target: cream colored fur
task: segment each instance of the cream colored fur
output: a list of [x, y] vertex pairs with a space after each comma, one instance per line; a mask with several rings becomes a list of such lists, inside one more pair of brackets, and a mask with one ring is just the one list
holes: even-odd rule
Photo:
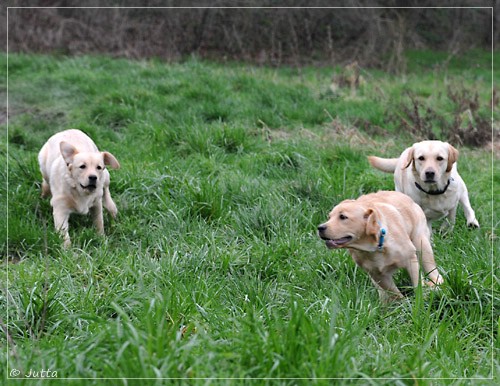
[[68, 231], [68, 222], [71, 213], [92, 214], [94, 223], [99, 233], [104, 235], [102, 205], [115, 217], [118, 211], [109, 191], [110, 177], [106, 165], [118, 170], [120, 165], [114, 156], [108, 152], [100, 152], [94, 142], [85, 134], [78, 130], [67, 130], [53, 135], [44, 145], [38, 155], [39, 164], [43, 179], [42, 184], [42, 198], [52, 195], [51, 202], [55, 227], [62, 235], [64, 239], [64, 246], [69, 247], [71, 243]]
[[[333, 208], [329, 215], [328, 221], [318, 226], [318, 235], [326, 242], [326, 246], [330, 248], [344, 248], [348, 249], [354, 261], [368, 273], [373, 283], [378, 289], [382, 300], [386, 301], [403, 297], [394, 282], [393, 275], [398, 269], [402, 268], [408, 271], [413, 287], [418, 286], [420, 279], [420, 261], [427, 279], [425, 283], [431, 286], [441, 284], [443, 280], [437, 269], [430, 241], [430, 234], [423, 211], [410, 197], [401, 193], [392, 191], [379, 191], [381, 192], [364, 195], [355, 200], [345, 200]], [[381, 229], [386, 231], [381, 247]]]
[[[462, 205], [468, 226], [480, 227], [469, 200], [467, 187], [458, 172], [456, 163], [460, 152], [451, 145], [440, 141], [421, 141], [404, 150], [399, 158], [383, 158], [372, 156], [368, 157], [369, 163], [374, 167], [385, 172], [394, 173], [395, 190], [404, 193], [412, 198], [424, 210], [430, 230], [432, 221], [446, 218], [442, 230], [452, 230], [455, 221], [458, 202]], [[441, 194], [431, 194], [429, 193], [445, 191]], [[420, 190], [416, 184], [420, 186], [424, 191]]]

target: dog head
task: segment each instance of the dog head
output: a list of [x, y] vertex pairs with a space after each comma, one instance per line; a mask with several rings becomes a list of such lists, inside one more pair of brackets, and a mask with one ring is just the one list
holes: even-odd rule
[[318, 226], [318, 236], [325, 241], [328, 248], [350, 248], [368, 250], [373, 250], [373, 246], [377, 243], [380, 231], [380, 213], [373, 207], [369, 207], [362, 205], [354, 200], [344, 200], [330, 212], [328, 221]]
[[102, 190], [104, 182], [103, 174], [107, 164], [114, 169], [121, 167], [115, 157], [110, 152], [79, 152], [74, 146], [67, 142], [63, 141], [60, 144], [60, 150], [64, 160], [66, 162], [73, 186], [80, 192], [90, 194], [98, 190]]
[[410, 149], [407, 156], [406, 168], [412, 165], [415, 176], [420, 182], [431, 185], [435, 183], [439, 189], [448, 183], [448, 176], [452, 169], [453, 165], [458, 160], [458, 150], [451, 145], [447, 143], [439, 141], [422, 141], [413, 145]]

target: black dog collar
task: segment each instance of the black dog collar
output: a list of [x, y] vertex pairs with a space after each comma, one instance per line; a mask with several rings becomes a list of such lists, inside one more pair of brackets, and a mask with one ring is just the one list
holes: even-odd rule
[[448, 188], [450, 184], [453, 179], [451, 178], [450, 178], [447, 183], [445, 187], [441, 190], [437, 190], [427, 191], [422, 188], [417, 182], [415, 182], [415, 186], [421, 191], [429, 195], [440, 195], [445, 193]]

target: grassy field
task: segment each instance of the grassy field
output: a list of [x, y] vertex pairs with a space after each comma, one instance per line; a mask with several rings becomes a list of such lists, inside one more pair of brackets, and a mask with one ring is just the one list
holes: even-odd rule
[[[470, 198], [482, 228], [470, 231], [460, 209], [454, 234], [433, 236], [435, 256], [446, 282], [435, 293], [418, 288], [399, 303], [383, 307], [367, 275], [358, 269], [346, 251], [328, 251], [315, 232], [337, 201], [384, 189], [393, 189], [392, 176], [370, 169], [365, 156], [372, 154], [396, 156], [417, 138], [401, 130], [401, 108], [409, 92], [437, 114], [424, 116], [435, 131], [439, 122], [452, 121], [454, 105], [446, 95], [447, 87], [477, 91], [480, 105], [477, 115], [490, 119], [491, 55], [477, 52], [443, 66], [445, 55], [409, 52], [409, 72], [401, 78], [373, 70], [362, 71], [367, 84], [355, 94], [330, 91], [331, 76], [341, 68], [268, 69], [238, 64], [214, 64], [191, 59], [182, 63], [166, 64], [156, 60], [135, 62], [101, 57], [62, 57], [15, 55], [8, 56], [9, 132], [1, 138], [1, 179], [2, 215], [0, 219], [2, 260], [0, 313], [2, 346], [0, 376], [16, 378], [15, 384], [34, 384], [24, 375], [50, 369], [46, 377], [73, 378], [72, 384], [140, 384], [132, 379], [119, 381], [115, 378], [151, 378], [152, 384], [162, 384], [161, 378], [193, 379], [190, 384], [214, 384], [253, 383], [251, 378], [269, 378], [265, 384], [330, 384], [325, 378], [338, 378], [337, 384], [370, 384], [489, 385], [500, 367], [494, 355], [498, 347], [499, 302], [497, 264], [498, 241], [495, 235], [499, 175], [489, 150], [460, 147], [459, 169], [469, 188]], [[41, 178], [36, 159], [39, 149], [54, 132], [75, 127], [88, 133], [102, 150], [113, 152], [123, 168], [111, 172], [111, 191], [120, 212], [117, 220], [105, 217], [106, 237], [97, 236], [89, 217], [73, 215], [69, 226], [73, 247], [67, 251], [54, 231], [50, 203], [40, 198]], [[402, 288], [410, 282], [402, 272], [395, 279]]]

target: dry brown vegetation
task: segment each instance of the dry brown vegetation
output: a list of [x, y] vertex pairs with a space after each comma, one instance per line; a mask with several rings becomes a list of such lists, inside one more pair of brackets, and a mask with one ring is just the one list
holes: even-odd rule
[[[140, 3], [144, 8], [10, 8], [8, 18], [9, 52], [57, 52], [65, 54], [103, 53], [130, 58], [157, 57], [168, 60], [175, 60], [193, 54], [203, 57], [242, 60], [268, 65], [324, 63], [348, 63], [356, 59], [362, 66], [382, 66], [392, 72], [404, 71], [406, 66], [403, 51], [410, 48], [425, 48], [446, 50], [453, 54], [475, 47], [491, 47], [491, 8], [459, 8], [437, 9], [424, 7], [437, 5], [432, 1], [382, 1], [348, 1], [340, 5], [360, 8], [240, 8], [244, 6], [258, 7], [277, 6], [274, 1], [173, 1], [148, 0]], [[335, 5], [330, 1], [315, 0], [311, 1], [284, 1], [280, 6], [306, 7]], [[36, 5], [46, 7], [72, 7], [83, 5], [78, 0], [44, 0]], [[490, 1], [443, 1], [441, 6], [490, 6]], [[108, 6], [138, 6], [134, 1], [113, 1]], [[85, 1], [85, 6], [103, 6], [102, 2], [95, 0]], [[9, 6], [34, 5], [18, 0], [10, 2]], [[6, 9], [3, 7], [0, 17], [6, 20]], [[168, 6], [185, 8], [148, 8]], [[221, 8], [186, 8], [208, 6]], [[363, 8], [363, 6], [382, 7], [387, 8]], [[419, 8], [394, 8], [398, 6]]]
[[400, 120], [402, 127], [408, 132], [418, 138], [427, 139], [443, 139], [453, 144], [462, 146], [481, 147], [485, 146], [492, 141], [492, 128], [490, 120], [479, 114], [480, 103], [478, 93], [465, 87], [460, 87], [456, 86], [447, 88], [447, 97], [453, 105], [452, 115], [452, 119], [447, 118], [425, 103], [412, 93], [406, 93], [407, 100], [402, 102], [400, 110], [402, 113], [400, 117], [392, 117], [392, 119]]

